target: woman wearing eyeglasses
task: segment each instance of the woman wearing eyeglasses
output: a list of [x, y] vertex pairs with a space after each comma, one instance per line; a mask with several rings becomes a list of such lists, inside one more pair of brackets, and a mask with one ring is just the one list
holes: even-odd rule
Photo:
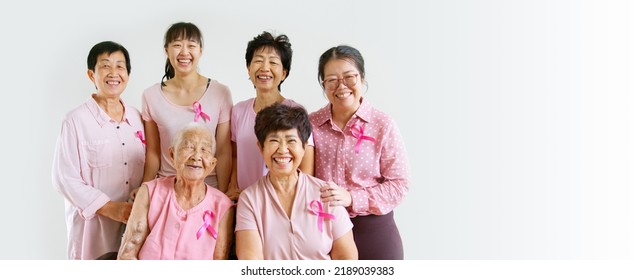
[[310, 115], [315, 147], [315, 177], [332, 182], [321, 189], [322, 202], [346, 207], [353, 223], [353, 233], [360, 260], [403, 259], [403, 247], [399, 232], [393, 218], [393, 209], [398, 206], [408, 191], [408, 174], [409, 166], [403, 142], [395, 122], [391, 117], [375, 108], [362, 97], [365, 74], [364, 61], [360, 52], [351, 46], [337, 46], [328, 50], [321, 55], [318, 68], [318, 79], [330, 103]]

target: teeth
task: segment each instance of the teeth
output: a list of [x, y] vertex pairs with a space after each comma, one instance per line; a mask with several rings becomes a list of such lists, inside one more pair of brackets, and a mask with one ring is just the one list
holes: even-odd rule
[[291, 161], [291, 159], [289, 158], [275, 158], [274, 160], [278, 163], [287, 163]]
[[344, 93], [342, 94], [336, 94], [335, 96], [339, 98], [343, 98], [347, 97], [352, 93]]
[[181, 63], [188, 63], [192, 61], [189, 59], [179, 59], [178, 62]]
[[117, 81], [116, 81], [108, 81], [107, 84], [112, 85], [117, 85], [121, 83]]
[[258, 79], [268, 79], [266, 80], [273, 78], [269, 76], [257, 76]]

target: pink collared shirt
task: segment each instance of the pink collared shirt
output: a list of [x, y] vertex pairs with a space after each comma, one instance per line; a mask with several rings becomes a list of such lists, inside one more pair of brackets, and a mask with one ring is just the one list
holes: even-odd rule
[[[363, 216], [371, 214], [380, 215], [389, 213], [401, 202], [408, 190], [408, 176], [409, 166], [403, 142], [396, 124], [391, 117], [362, 100], [360, 107], [348, 122], [343, 131], [335, 125], [331, 118], [331, 108], [330, 104], [310, 114], [315, 146], [315, 176], [325, 181], [331, 181], [345, 188], [352, 194], [352, 205], [348, 209], [350, 217]], [[374, 141], [366, 139], [359, 140], [359, 127], [362, 127], [364, 136], [373, 138]], [[358, 145], [358, 152], [354, 150]]]
[[[268, 173], [268, 169], [261, 154], [260, 150], [257, 144], [257, 139], [254, 130], [256, 114], [253, 109], [255, 97], [241, 102], [234, 105], [231, 115], [231, 141], [235, 143], [237, 148], [237, 175], [238, 185], [241, 191], [256, 182], [260, 178]], [[297, 107], [303, 107], [291, 99], [285, 99], [281, 104]], [[312, 134], [305, 144], [313, 146]]]
[[322, 231], [319, 230], [320, 219], [314, 212], [317, 207], [311, 207], [311, 202], [320, 200], [320, 188], [325, 182], [319, 179], [300, 172], [290, 218], [283, 209], [268, 175], [260, 178], [257, 182], [245, 189], [240, 195], [236, 212], [236, 224], [235, 231], [248, 230], [254, 230], [258, 232], [263, 246], [263, 259], [268, 260], [324, 260], [331, 259], [330, 254], [334, 241], [349, 232], [353, 226], [345, 209], [341, 206], [330, 206], [324, 203], [322, 212], [332, 214], [335, 218], [322, 220]]
[[108, 252], [118, 251], [123, 231], [123, 224], [105, 217], [96, 215], [96, 211], [110, 201], [127, 201], [132, 188], [139, 187], [142, 179], [145, 156], [145, 147], [137, 135], [137, 131], [144, 131], [139, 111], [124, 104], [125, 110], [122, 123], [112, 120], [91, 97], [85, 103], [68, 113], [63, 121], [54, 156], [52, 171], [52, 180], [54, 187], [65, 197], [66, 219], [68, 234], [68, 259], [94, 259]]

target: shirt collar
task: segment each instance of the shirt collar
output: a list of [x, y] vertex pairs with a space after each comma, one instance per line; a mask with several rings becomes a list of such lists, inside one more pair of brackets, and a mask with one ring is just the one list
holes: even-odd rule
[[[361, 96], [360, 102], [360, 106], [352, 117], [353, 118], [357, 117], [358, 118], [365, 122], [369, 121], [371, 117], [371, 107], [368, 103], [368, 101], [365, 101]], [[330, 104], [328, 104], [320, 110], [322, 112], [315, 118], [315, 122], [319, 127], [329, 122], [332, 123], [332, 109]]]
[[[91, 113], [99, 125], [102, 127], [107, 123], [114, 120], [109, 116], [105, 112], [97, 103], [91, 95], [86, 103], [88, 109]], [[121, 123], [125, 123], [130, 124], [127, 115], [127, 111], [128, 113], [127, 107], [123, 101], [123, 100], [119, 99], [124, 108], [124, 112]]]

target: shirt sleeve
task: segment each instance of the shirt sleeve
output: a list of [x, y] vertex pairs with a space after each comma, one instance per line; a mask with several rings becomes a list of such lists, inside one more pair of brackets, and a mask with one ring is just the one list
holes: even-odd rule
[[57, 144], [53, 162], [52, 175], [53, 186], [63, 195], [68, 202], [79, 209], [79, 214], [84, 218], [88, 220], [94, 217], [97, 210], [104, 206], [111, 199], [99, 190], [87, 184], [80, 175], [88, 170], [82, 170], [81, 161], [82, 155], [80, 151], [80, 145], [76, 128], [72, 120], [67, 119], [63, 121], [61, 132]]
[[236, 222], [235, 231], [246, 230], [258, 230], [256, 218], [253, 204], [250, 197], [247, 194], [247, 192], [242, 192], [239, 197], [236, 213]]
[[386, 131], [385, 141], [381, 150], [381, 154], [379, 162], [380, 167], [381, 177], [376, 179], [377, 184], [363, 189], [352, 190], [351, 194], [353, 198], [352, 212], [359, 213], [369, 213], [377, 215], [382, 215], [391, 212], [395, 207], [399, 205], [408, 191], [408, 179], [409, 165], [403, 142], [399, 132], [393, 120], [392, 120]]
[[307, 138], [307, 142], [306, 144], [314, 147], [315, 146], [314, 143], [313, 134], [312, 132], [309, 136], [308, 140]]
[[224, 86], [224, 88], [223, 92], [224, 98], [222, 98], [220, 111], [218, 123], [224, 123], [231, 120], [231, 113], [233, 105], [233, 103], [230, 89], [226, 86]]
[[333, 240], [339, 239], [353, 228], [353, 225], [351, 221], [348, 213], [343, 206], [336, 206], [332, 208], [332, 213], [335, 217], [335, 219], [331, 221], [333, 224], [332, 228]]
[[149, 108], [149, 106], [147, 98], [147, 91], [142, 94], [142, 99], [141, 116], [144, 121], [151, 121], [153, 120], [150, 113]]

